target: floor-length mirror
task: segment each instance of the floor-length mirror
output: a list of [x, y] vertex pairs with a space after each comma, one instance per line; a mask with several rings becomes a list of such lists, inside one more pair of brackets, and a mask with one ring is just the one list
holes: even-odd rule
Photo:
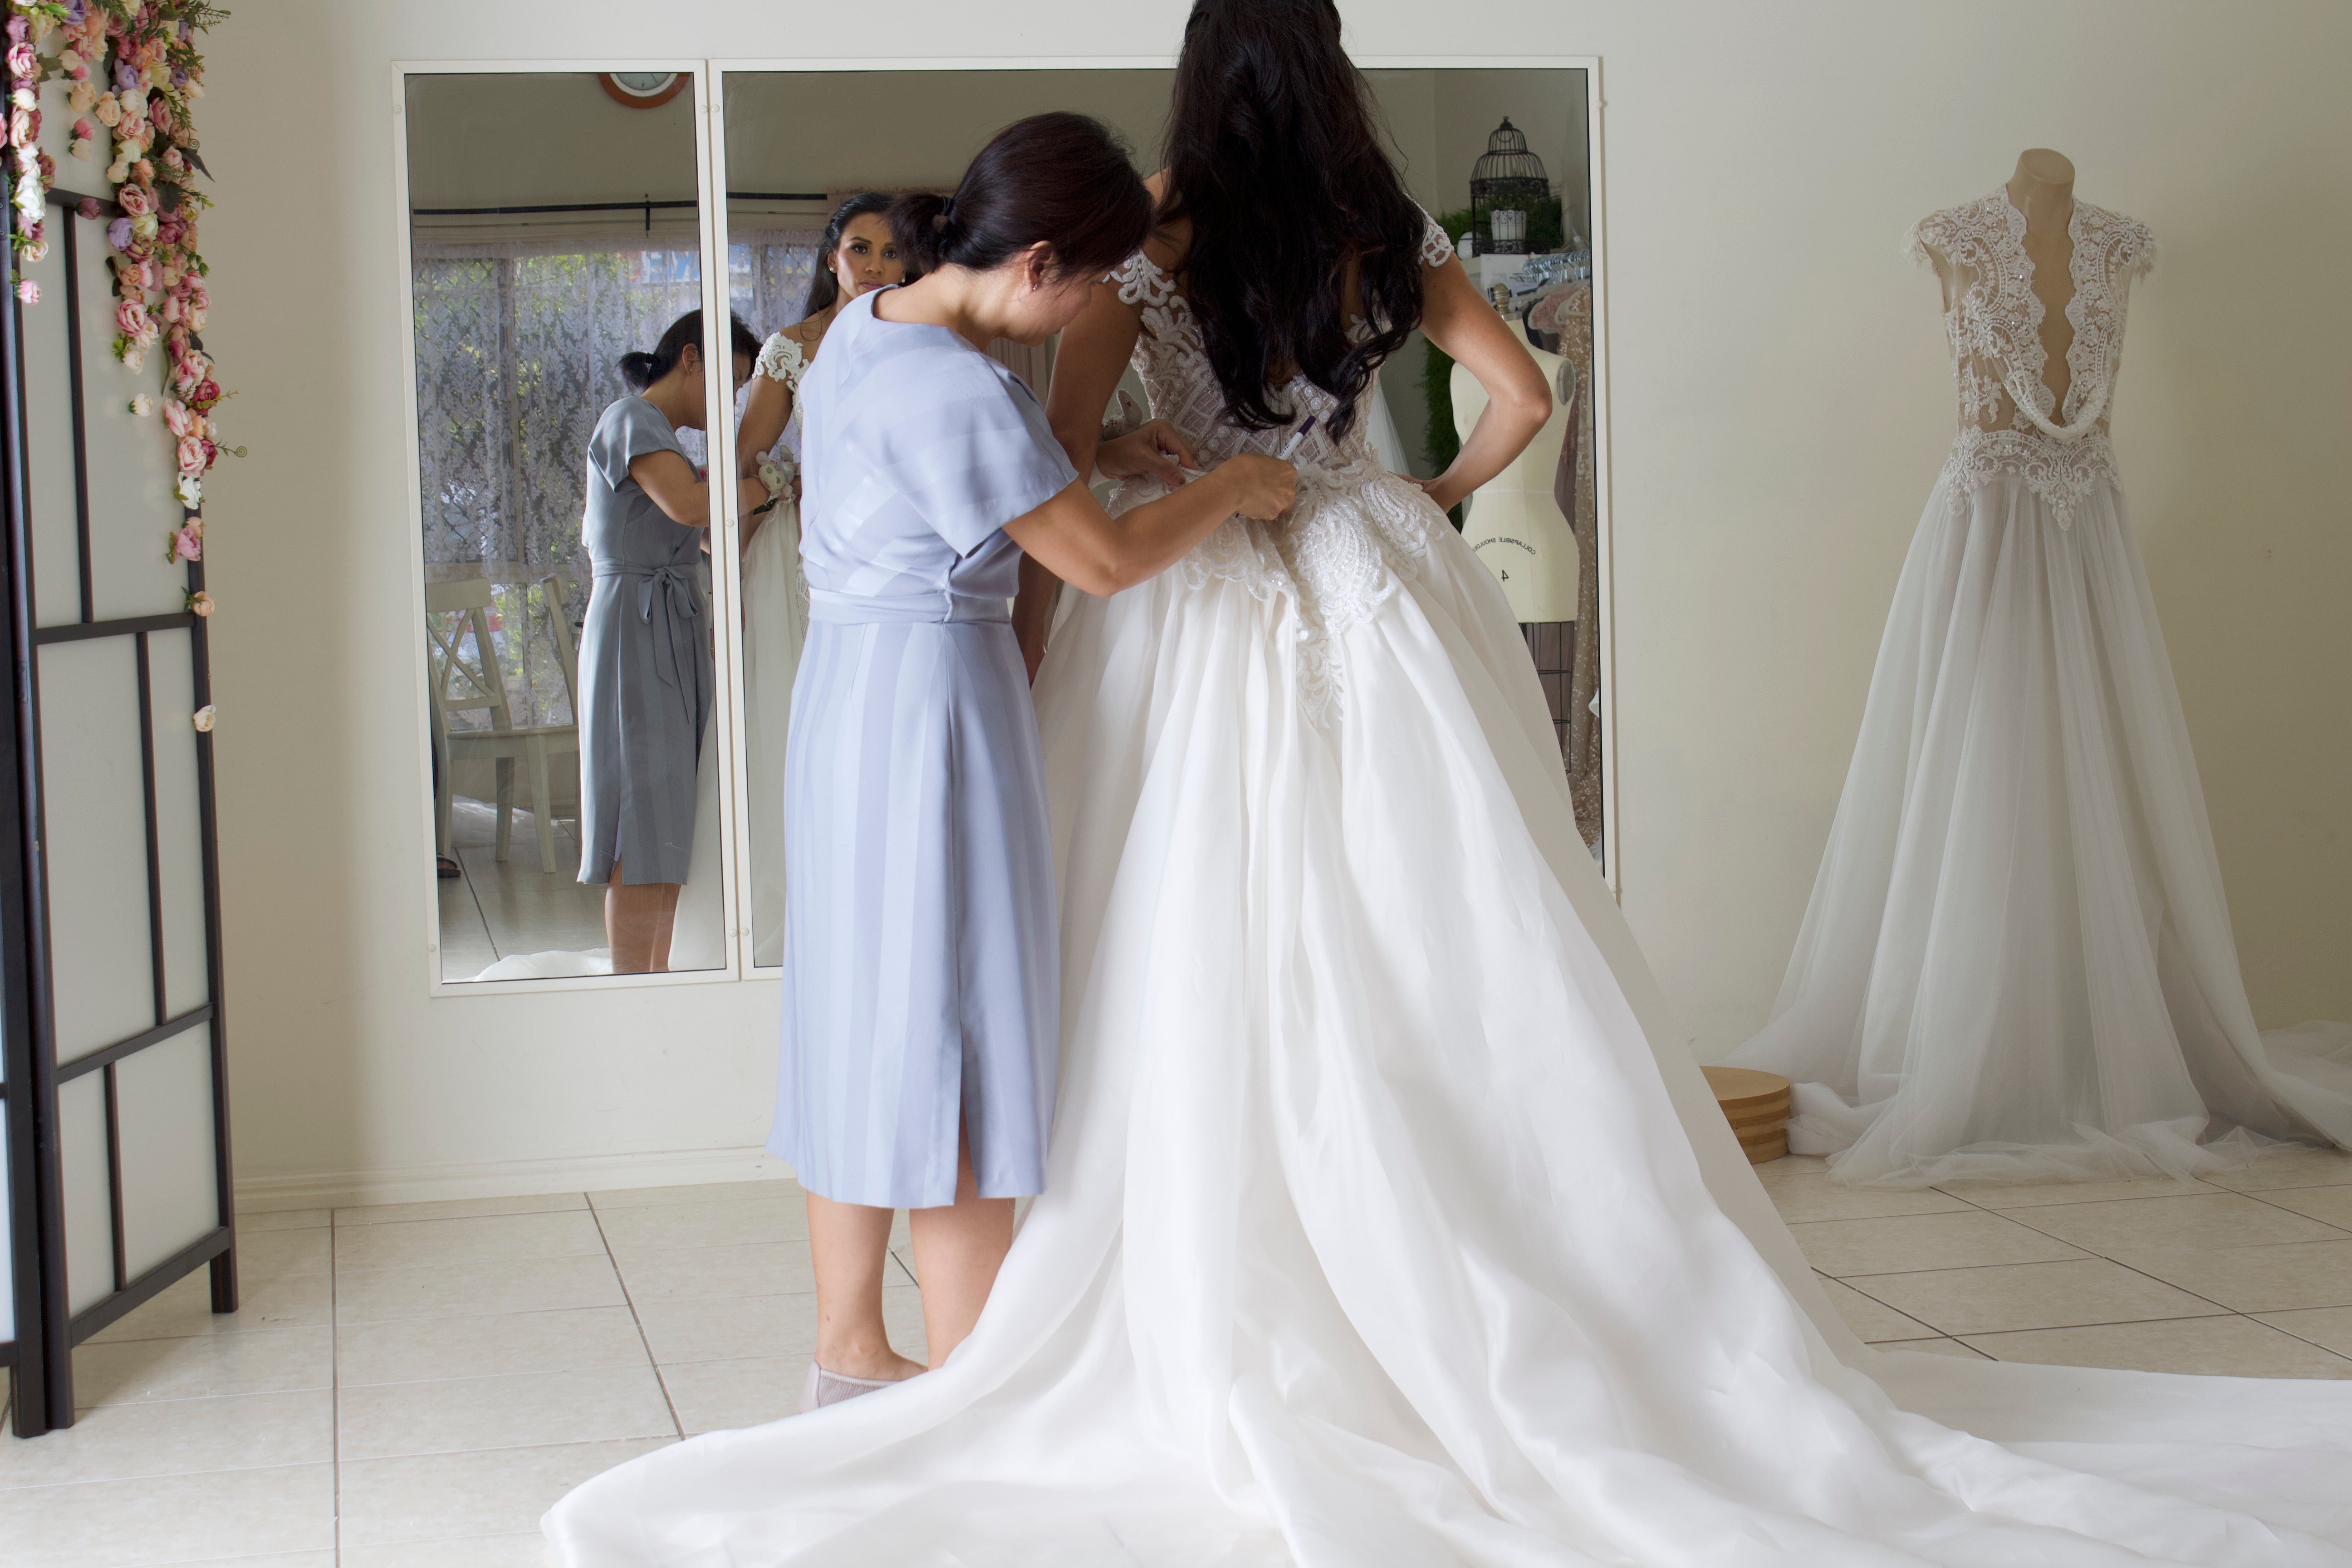
[[[693, 73], [410, 73], [404, 80], [423, 614], [421, 647], [430, 724], [431, 866], [438, 890], [437, 981], [450, 983], [723, 967], [718, 690], [706, 504], [706, 363], [729, 333], [702, 323], [703, 256]], [[734, 355], [735, 384], [749, 374], [749, 356]]]
[[[1526, 456], [1466, 502], [1457, 523], [1498, 577], [1523, 623], [1554, 719], [1585, 839], [1598, 859], [1603, 846], [1602, 520], [1594, 364], [1592, 107], [1584, 68], [1377, 68], [1367, 70], [1409, 191], [1446, 227], [1478, 287], [1528, 340], [1556, 389], [1555, 417]], [[724, 71], [721, 79], [729, 291], [733, 309], [770, 351], [739, 409], [738, 468], [789, 485], [799, 442], [789, 383], [821, 349], [829, 316], [860, 289], [898, 280], [902, 271], [877, 209], [896, 192], [950, 188], [969, 158], [1004, 123], [1051, 109], [1088, 112], [1124, 134], [1143, 171], [1156, 169], [1173, 73], [1156, 69]], [[783, 944], [782, 753], [807, 595], [797, 563], [797, 518], [785, 503], [744, 530], [736, 567], [742, 582], [740, 812], [747, 965], [776, 965]], [[1449, 464], [1479, 410], [1477, 386], [1418, 334], [1381, 369], [1369, 421], [1376, 452], [1391, 468], [1429, 478]], [[1044, 396], [1052, 373], [1054, 344], [1034, 351], [1002, 342], [993, 351]], [[1141, 382], [1130, 373], [1105, 416], [1114, 420], [1150, 413]]]

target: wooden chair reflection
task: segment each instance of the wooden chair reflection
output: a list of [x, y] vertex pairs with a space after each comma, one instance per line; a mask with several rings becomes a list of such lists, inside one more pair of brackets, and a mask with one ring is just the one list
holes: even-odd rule
[[[498, 584], [486, 577], [428, 583], [425, 598], [433, 744], [441, 760], [436, 803], [436, 837], [446, 851], [451, 840], [457, 767], [471, 762], [488, 762], [495, 769], [496, 858], [509, 859], [517, 770], [522, 773], [544, 873], [559, 872], [553, 837], [555, 816], [566, 805], [577, 837], [577, 724], [516, 725], [490, 621]], [[561, 571], [537, 580], [547, 603], [569, 710], [577, 713], [576, 648], [567, 606], [574, 578]], [[568, 801], [557, 797], [552, 763], [568, 756], [574, 785]], [[450, 716], [463, 713], [483, 713], [488, 722], [481, 727], [452, 727]], [[470, 661], [460, 651], [470, 638], [474, 654]]]

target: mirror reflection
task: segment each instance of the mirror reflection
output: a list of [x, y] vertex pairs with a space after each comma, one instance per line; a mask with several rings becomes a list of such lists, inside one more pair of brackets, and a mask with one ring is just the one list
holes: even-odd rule
[[[670, 969], [677, 924], [720, 925], [720, 877], [692, 874], [694, 855], [720, 856], [714, 769], [697, 765], [717, 707], [708, 546], [706, 337], [702, 321], [698, 164], [688, 79], [652, 73], [422, 74], [405, 83], [426, 658], [442, 980], [461, 982]], [[741, 334], [730, 367], [740, 386], [758, 345]]]
[[[1145, 174], [1155, 168], [1172, 77], [1165, 70], [729, 72], [723, 79], [729, 298], [762, 345], [735, 444], [737, 469], [780, 493], [774, 507], [742, 526], [743, 810], [749, 963], [774, 966], [783, 948], [782, 766], [792, 683], [805, 623], [806, 591], [799, 574], [794, 467], [800, 455], [794, 390], [842, 302], [905, 276], [880, 211], [896, 193], [950, 188], [972, 153], [1001, 125], [1055, 108], [1091, 114], [1124, 134]], [[1411, 69], [1368, 71], [1411, 192], [1444, 225], [1480, 288], [1527, 338], [1557, 393], [1554, 418], [1519, 462], [1465, 502], [1455, 521], [1501, 582], [1525, 628], [1558, 731], [1580, 828], [1597, 859], [1603, 851], [1603, 797], [1599, 552], [1587, 80], [1581, 69]], [[1420, 336], [1381, 367], [1366, 419], [1376, 454], [1391, 469], [1427, 479], [1445, 469], [1484, 405], [1475, 383]], [[1001, 342], [991, 352], [1047, 397], [1055, 343], [1033, 350]], [[1104, 412], [1109, 426], [1184, 412], [1155, 409], [1132, 370]], [[681, 912], [674, 951], [719, 957], [716, 929], [705, 935]]]

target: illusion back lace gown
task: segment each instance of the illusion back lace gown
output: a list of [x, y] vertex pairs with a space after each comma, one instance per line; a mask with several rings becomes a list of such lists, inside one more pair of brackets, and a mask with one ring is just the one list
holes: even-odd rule
[[2262, 1038], [2247, 1002], [2195, 763], [2107, 436], [2130, 285], [2156, 258], [2150, 233], [2137, 222], [2077, 200], [2068, 225], [2071, 340], [2062, 367], [2050, 364], [2022, 212], [2001, 192], [1922, 220], [1906, 252], [1943, 277], [1961, 428], [1924, 515], [1895, 592], [1850, 772], [1774, 1018], [1729, 1060], [1785, 1074], [1798, 1083], [1791, 1149], [1830, 1155], [1838, 1179], [1880, 1184], [2183, 1176], [2250, 1158], [2273, 1139], [2352, 1143], [2352, 1055], [2338, 1055], [2352, 1033], [2320, 1024]]
[[[688, 1440], [589, 1481], [548, 1515], [547, 1533], [570, 1568], [2147, 1568], [2147, 1563], [2352, 1568], [2352, 1384], [2266, 1384], [2014, 1366], [1866, 1352], [1837, 1321], [1708, 1096], [1577, 832], [1552, 721], [1500, 586], [1422, 493], [1380, 468], [1361, 435], [1328, 441], [1328, 398], [1294, 383], [1297, 410], [1324, 415], [1286, 524], [1230, 521], [1174, 571], [1106, 600], [1073, 595], [1036, 685], [1063, 899], [1066, 1064], [1047, 1173], [976, 1330], [941, 1370], [801, 1418]], [[1140, 257], [1117, 275], [1144, 324], [1136, 357], [1153, 402], [1213, 459], [1283, 439], [1229, 427], [1183, 299]], [[1436, 232], [1426, 262], [1453, 264]]]

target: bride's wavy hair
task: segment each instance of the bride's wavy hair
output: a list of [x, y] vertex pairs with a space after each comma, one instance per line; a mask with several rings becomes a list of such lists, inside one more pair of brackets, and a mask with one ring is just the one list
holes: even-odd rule
[[[1386, 153], [1366, 82], [1342, 49], [1340, 16], [1333, 0], [1196, 0], [1185, 27], [1166, 138], [1168, 184], [1159, 220], [1191, 219], [1192, 237], [1182, 266], [1182, 288], [1233, 424], [1258, 430], [1288, 424], [1295, 411], [1275, 407], [1271, 393], [1295, 373], [1339, 401], [1330, 434], [1345, 434], [1378, 364], [1402, 347], [1423, 315], [1423, 280], [1419, 254], [1424, 220]], [[1369, 330], [1351, 339], [1347, 319], [1360, 303]], [[1360, 297], [1345, 297], [1349, 261], [1360, 266]]]

